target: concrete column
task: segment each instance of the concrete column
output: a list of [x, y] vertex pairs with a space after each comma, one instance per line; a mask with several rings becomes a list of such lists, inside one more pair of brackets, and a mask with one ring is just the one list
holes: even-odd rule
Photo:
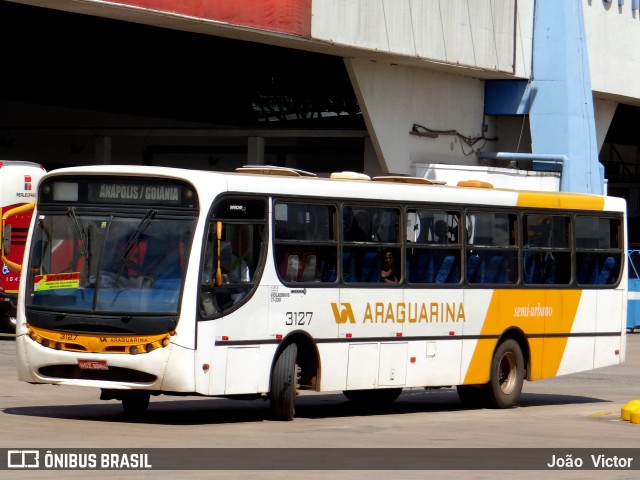
[[248, 148], [247, 163], [250, 165], [265, 165], [264, 146], [265, 142], [263, 137], [248, 137]]
[[97, 136], [95, 142], [95, 160], [96, 164], [100, 165], [102, 164], [107, 165], [111, 164], [112, 158], [112, 138], [108, 136]]
[[535, 4], [534, 48], [530, 119], [533, 154], [555, 154], [564, 155], [569, 159], [563, 167], [561, 191], [569, 191], [602, 194], [604, 190], [604, 169], [599, 162], [592, 89], [591, 84], [582, 5], [582, 1], [537, 0]]
[[364, 172], [372, 177], [377, 176], [384, 174], [380, 166], [380, 161], [379, 161], [374, 147], [370, 137], [364, 138]]

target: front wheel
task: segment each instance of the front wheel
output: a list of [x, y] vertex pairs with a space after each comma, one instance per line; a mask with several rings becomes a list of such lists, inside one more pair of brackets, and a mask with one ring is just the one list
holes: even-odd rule
[[489, 383], [485, 387], [488, 406], [496, 408], [511, 408], [517, 406], [521, 393], [524, 380], [524, 358], [519, 344], [514, 339], [508, 339], [499, 345], [494, 354], [491, 364], [490, 379]]
[[271, 377], [270, 394], [270, 410], [275, 419], [282, 420], [293, 420], [295, 413], [295, 401], [298, 391], [298, 366], [296, 365], [297, 351], [297, 344], [293, 343], [285, 347], [278, 357], [274, 365]]

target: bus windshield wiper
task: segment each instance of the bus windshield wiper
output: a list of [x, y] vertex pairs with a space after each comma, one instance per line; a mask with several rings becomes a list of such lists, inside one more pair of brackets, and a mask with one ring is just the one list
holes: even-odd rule
[[68, 214], [71, 218], [73, 222], [77, 235], [80, 240], [79, 248], [81, 254], [87, 261], [89, 257], [88, 244], [88, 239], [85, 231], [84, 231], [76, 214], [75, 207], [68, 207]]
[[123, 250], [121, 257], [121, 262], [117, 277], [118, 278], [120, 277], [130, 254], [142, 234], [146, 229], [151, 221], [155, 216], [158, 210], [150, 209], [145, 216], [138, 225], [136, 229], [133, 233], [129, 238]]

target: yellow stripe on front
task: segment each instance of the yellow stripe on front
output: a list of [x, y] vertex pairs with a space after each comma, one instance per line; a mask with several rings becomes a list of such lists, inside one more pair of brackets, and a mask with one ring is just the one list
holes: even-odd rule
[[[556, 376], [569, 338], [565, 336], [571, 332], [580, 300], [582, 290], [495, 290], [492, 298], [479, 336], [500, 336], [511, 327], [522, 330], [526, 336], [533, 335], [550, 335], [559, 334], [563, 336], [540, 338], [528, 338], [531, 357], [529, 379], [534, 380]], [[491, 359], [499, 338], [481, 338], [477, 343], [468, 369], [464, 379], [464, 384], [482, 384], [488, 382]]]
[[135, 353], [146, 353], [168, 345], [170, 334], [139, 335], [89, 334], [69, 333], [49, 330], [33, 326], [29, 324], [28, 329], [30, 338], [46, 347], [57, 350], [90, 353], [127, 354], [134, 353], [131, 348], [136, 347]]
[[564, 209], [576, 209], [585, 210], [602, 211], [604, 207], [605, 198], [603, 197], [592, 195], [565, 193], [555, 193], [553, 194], [541, 192], [518, 192], [517, 207], [553, 208]]

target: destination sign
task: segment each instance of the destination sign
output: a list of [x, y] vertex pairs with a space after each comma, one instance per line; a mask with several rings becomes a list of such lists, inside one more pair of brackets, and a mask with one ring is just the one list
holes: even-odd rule
[[131, 177], [127, 178], [115, 176], [90, 176], [82, 178], [66, 176], [60, 179], [52, 179], [44, 183], [41, 187], [40, 203], [60, 203], [115, 204], [131, 206], [165, 206], [195, 208], [197, 202], [194, 190], [186, 184], [177, 181]]
[[148, 203], [181, 204], [182, 196], [182, 188], [178, 186], [125, 184], [115, 184], [106, 183], [98, 185], [90, 185], [89, 192], [89, 201], [94, 202], [102, 203], [106, 201], [111, 202], [122, 202], [139, 201], [143, 203]]

